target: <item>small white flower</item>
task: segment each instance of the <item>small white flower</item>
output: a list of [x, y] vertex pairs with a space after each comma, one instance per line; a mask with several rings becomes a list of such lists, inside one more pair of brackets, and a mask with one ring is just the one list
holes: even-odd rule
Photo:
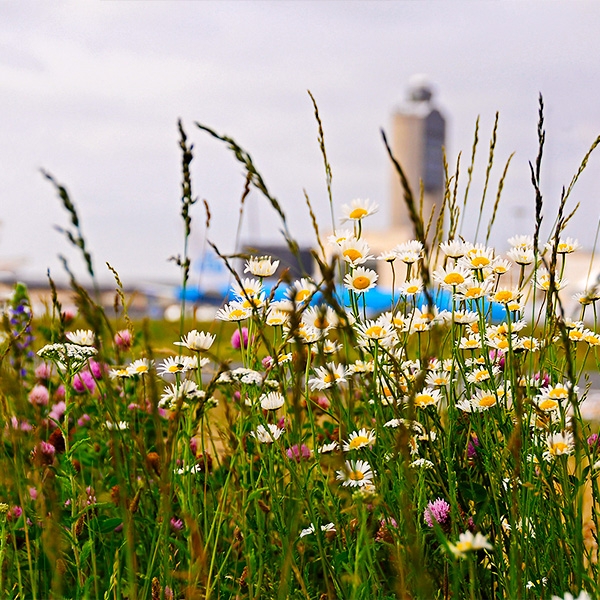
[[374, 444], [376, 440], [375, 430], [367, 431], [366, 427], [357, 431], [350, 433], [348, 440], [343, 445], [343, 450], [346, 452], [363, 448]]
[[282, 407], [285, 403], [285, 399], [283, 395], [277, 392], [270, 392], [266, 394], [261, 396], [260, 400], [261, 408], [264, 410], [276, 410]]
[[570, 592], [566, 592], [564, 596], [560, 597], [555, 595], [551, 596], [551, 600], [593, 600], [592, 596], [588, 594], [585, 590], [581, 590], [578, 596], [574, 596]]
[[281, 436], [285, 429], [280, 428], [274, 424], [267, 424], [267, 427], [261, 424], [257, 426], [256, 431], [252, 431], [250, 435], [259, 441], [259, 442], [263, 443], [270, 444], [277, 440]]
[[409, 466], [413, 468], [432, 469], [434, 466], [433, 462], [423, 458], [419, 458], [411, 462]]
[[74, 344], [85, 346], [93, 346], [95, 342], [95, 336], [93, 330], [84, 330], [80, 329], [73, 332], [67, 332], [66, 335], [67, 339]]
[[342, 211], [343, 215], [342, 222], [349, 221], [359, 221], [366, 217], [375, 213], [379, 208], [377, 204], [367, 199], [355, 199], [351, 201], [350, 205], [342, 205]]
[[173, 409], [177, 406], [178, 402], [191, 401], [196, 401], [205, 398], [206, 394], [203, 390], [201, 390], [195, 382], [191, 380], [184, 380], [178, 384], [176, 383], [165, 388], [158, 405], [162, 408], [166, 408]]
[[272, 261], [271, 256], [264, 256], [262, 257], [251, 257], [246, 263], [244, 273], [249, 272], [256, 277], [270, 277], [276, 272], [280, 261]]
[[196, 330], [192, 330], [178, 342], [174, 342], [175, 345], [183, 346], [193, 351], [205, 351], [209, 350], [217, 336], [204, 332], [199, 332]]
[[339, 445], [338, 442], [334, 441], [330, 443], [322, 445], [318, 450], [319, 453], [323, 454], [332, 452], [338, 449]]
[[138, 359], [131, 363], [127, 368], [130, 376], [137, 375], [145, 375], [149, 372], [153, 365], [153, 361], [145, 358], [141, 358], [143, 359]]
[[126, 430], [129, 428], [129, 424], [125, 421], [120, 421], [116, 423], [109, 421], [105, 421], [105, 425], [108, 430]]
[[336, 479], [342, 482], [342, 486], [359, 487], [372, 484], [374, 473], [368, 462], [360, 460], [354, 461], [350, 461], [346, 460], [343, 469], [336, 472]]
[[492, 545], [488, 542], [487, 537], [478, 532], [474, 535], [469, 531], [459, 534], [459, 541], [455, 544], [449, 544], [449, 548], [457, 557], [462, 558], [469, 552], [483, 549], [492, 550]]
[[230, 371], [225, 371], [218, 377], [217, 383], [232, 383], [237, 382], [252, 385], [261, 385], [263, 381], [262, 375], [258, 372], [251, 369], [241, 367]]
[[373, 270], [362, 267], [358, 267], [351, 273], [346, 274], [344, 278], [344, 286], [356, 293], [361, 293], [366, 292], [375, 286], [379, 275]]

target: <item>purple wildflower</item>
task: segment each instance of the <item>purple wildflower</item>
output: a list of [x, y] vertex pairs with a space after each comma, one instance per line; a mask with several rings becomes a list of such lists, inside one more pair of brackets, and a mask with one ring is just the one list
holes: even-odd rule
[[44, 406], [48, 405], [49, 399], [49, 391], [45, 386], [41, 385], [37, 385], [33, 387], [28, 396], [28, 400], [31, 404], [39, 406]]
[[77, 425], [81, 427], [85, 425], [89, 422], [90, 422], [91, 418], [87, 413], [84, 413], [77, 421]]
[[90, 358], [89, 363], [89, 368], [91, 373], [96, 380], [101, 379], [103, 375], [106, 371], [106, 366]]
[[64, 401], [60, 401], [53, 406], [48, 416], [51, 419], [55, 421], [60, 421], [66, 409], [66, 404]]
[[477, 449], [479, 446], [479, 441], [477, 436], [472, 436], [468, 443], [467, 448], [467, 456], [469, 460], [474, 460], [477, 456]]
[[81, 393], [87, 391], [93, 393], [96, 387], [96, 383], [92, 374], [88, 371], [81, 371], [83, 372], [76, 374], [73, 380], [73, 387], [77, 392]]
[[241, 349], [241, 337], [243, 337], [243, 342], [244, 348], [248, 348], [248, 330], [246, 326], [241, 329], [241, 336], [240, 334], [240, 330], [238, 329], [235, 330], [231, 338], [231, 344], [234, 349]]
[[35, 374], [36, 378], [40, 380], [45, 381], [49, 380], [51, 376], [51, 366], [47, 363], [41, 363], [35, 370]]
[[303, 460], [310, 458], [311, 454], [310, 448], [304, 444], [299, 445], [295, 444], [286, 450], [286, 453], [289, 459], [295, 461], [299, 463]]
[[131, 347], [132, 341], [132, 337], [131, 333], [128, 329], [124, 329], [117, 332], [114, 337], [114, 341], [117, 347], [122, 350], [126, 351]]
[[424, 511], [424, 520], [431, 529], [434, 525], [434, 519], [440, 526], [446, 523], [449, 517], [451, 507], [446, 501], [438, 497], [434, 502], [430, 501]]

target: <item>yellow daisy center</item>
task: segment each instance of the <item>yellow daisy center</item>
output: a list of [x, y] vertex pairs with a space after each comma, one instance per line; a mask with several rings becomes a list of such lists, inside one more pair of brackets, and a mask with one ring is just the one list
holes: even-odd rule
[[349, 248], [343, 252], [344, 257], [348, 258], [349, 260], [353, 262], [363, 256], [361, 252], [355, 248]]
[[546, 411], [555, 409], [558, 405], [558, 401], [551, 399], [548, 398], [539, 403], [539, 407], [541, 410]]
[[468, 289], [465, 295], [468, 298], [474, 298], [480, 296], [483, 292], [483, 288], [479, 287], [473, 287]]
[[360, 481], [364, 479], [364, 473], [360, 471], [356, 470], [352, 470], [354, 471], [350, 471], [349, 476], [348, 474], [350, 480], [356, 481]]
[[259, 308], [261, 305], [261, 299], [258, 297], [250, 297], [248, 298], [243, 300], [242, 305], [243, 307], [248, 308]]
[[369, 278], [364, 276], [359, 276], [353, 279], [353, 286], [357, 289], [361, 290], [366, 289], [368, 288], [371, 282]]
[[494, 299], [498, 302], [504, 303], [509, 301], [512, 300], [513, 296], [512, 292], [508, 290], [500, 290], [495, 294]]
[[354, 208], [349, 214], [349, 218], [352, 219], [360, 219], [367, 215], [368, 211], [361, 207], [359, 208]]
[[480, 382], [488, 379], [489, 377], [489, 372], [485, 369], [482, 370], [475, 373], [474, 379], [478, 382]]
[[565, 453], [566, 452], [568, 448], [568, 444], [567, 444], [563, 442], [555, 442], [550, 449], [552, 453], [559, 454]]
[[490, 407], [495, 405], [496, 404], [496, 400], [495, 396], [491, 395], [487, 395], [482, 397], [479, 401], [479, 406], [486, 407]]
[[326, 383], [332, 383], [336, 381], [336, 380], [340, 378], [340, 375], [336, 373], [327, 373], [324, 378], [323, 381]]
[[415, 397], [415, 405], [420, 406], [424, 406], [435, 403], [435, 400], [431, 395], [427, 394], [420, 394]]
[[406, 288], [406, 293], [410, 294], [414, 294], [418, 292], [419, 291], [419, 287], [416, 285], [411, 285]]
[[369, 337], [380, 337], [384, 332], [384, 331], [383, 327], [376, 325], [370, 327], [365, 331], [365, 335]]
[[145, 365], [138, 365], [135, 370], [136, 370], [137, 373], [144, 373], [148, 371], [148, 367]]
[[593, 345], [600, 345], [600, 336], [593, 334], [591, 335], [586, 335], [584, 339], [588, 344]]
[[235, 319], [236, 318], [240, 318], [244, 316], [246, 312], [240, 309], [233, 309], [229, 314], [230, 317]]
[[304, 289], [299, 291], [295, 294], [295, 298], [296, 302], [301, 302], [305, 300], [310, 294], [309, 290]]
[[471, 263], [474, 268], [481, 268], [486, 266], [490, 264], [490, 259], [485, 256], [477, 256], [471, 259]]
[[549, 392], [549, 397], [553, 399], [562, 399], [567, 397], [568, 395], [568, 391], [566, 388], [562, 387], [557, 387]]
[[331, 325], [325, 316], [320, 316], [322, 317], [317, 317], [314, 322], [314, 327], [318, 329], [325, 329]]
[[457, 272], [452, 272], [447, 274], [444, 278], [444, 283], [451, 285], [459, 285], [465, 282], [465, 277], [461, 273]]
[[356, 449], [369, 444], [369, 440], [370, 439], [365, 436], [357, 436], [351, 440], [349, 444], [349, 448], [352, 449]]

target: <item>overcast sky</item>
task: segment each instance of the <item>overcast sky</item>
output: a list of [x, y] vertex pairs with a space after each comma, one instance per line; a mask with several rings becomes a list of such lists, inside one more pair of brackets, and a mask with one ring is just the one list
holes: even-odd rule
[[[209, 202], [213, 219], [207, 236], [226, 252], [232, 251], [244, 178], [242, 170], [224, 146], [195, 127], [196, 120], [235, 138], [249, 153], [288, 216], [293, 234], [303, 243], [314, 242], [302, 190], [310, 196], [323, 227], [329, 222], [325, 182], [309, 88], [319, 104], [333, 176], [335, 206], [366, 196], [382, 205], [370, 227], [383, 227], [387, 219], [390, 171], [379, 129], [389, 129], [392, 111], [403, 100], [409, 78], [416, 73], [426, 73], [435, 86], [437, 102], [448, 118], [448, 154], [452, 164], [460, 150], [469, 155], [476, 117], [481, 116], [478, 173], [483, 174], [495, 111], [500, 111], [496, 167], [492, 173], [492, 194], [509, 153], [516, 152], [508, 175], [495, 243], [500, 247], [511, 233], [531, 233], [534, 201], [527, 162], [535, 159], [538, 93], [542, 92], [546, 106], [547, 145], [543, 172], [547, 223], [553, 220], [562, 184], [567, 185], [587, 150], [600, 131], [600, 35], [600, 3], [593, 1], [430, 2], [254, 1], [0, 1], [0, 260], [24, 259], [21, 275], [42, 280], [48, 268], [58, 280], [62, 269], [56, 255], [68, 255], [75, 270], [82, 273], [81, 262], [53, 226], [69, 224], [51, 185], [39, 173], [44, 168], [66, 185], [76, 206], [101, 279], [107, 280], [106, 260], [118, 270], [126, 284], [150, 279], [176, 281], [180, 273], [168, 257], [183, 251], [183, 228], [180, 217], [180, 159], [176, 119], [181, 118], [196, 151], [192, 169], [194, 194]], [[600, 156], [593, 156], [568, 205], [582, 204], [568, 232], [591, 248], [599, 216]], [[278, 241], [279, 222], [263, 198], [253, 192], [242, 228], [243, 240]], [[203, 209], [199, 202], [192, 214], [192, 252], [201, 253], [205, 237]], [[480, 178], [473, 188], [472, 209], [480, 202]], [[462, 165], [463, 177], [468, 166], [466, 155]]]

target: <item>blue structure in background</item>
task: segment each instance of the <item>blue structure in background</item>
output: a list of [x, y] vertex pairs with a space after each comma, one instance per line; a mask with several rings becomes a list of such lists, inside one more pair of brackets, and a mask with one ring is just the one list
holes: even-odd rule
[[[392, 309], [392, 296], [390, 291], [384, 291], [377, 288], [373, 288], [365, 293], [365, 299], [367, 307], [367, 316], [373, 317]], [[215, 291], [205, 292], [197, 288], [186, 289], [185, 301], [195, 303], [205, 303], [219, 306], [232, 299], [229, 288], [225, 289], [220, 293]], [[439, 290], [432, 294], [433, 301], [438, 310], [452, 310], [451, 292], [444, 290]], [[490, 310], [489, 317], [494, 324], [506, 320], [506, 312], [503, 305], [496, 303], [485, 301], [486, 311]], [[341, 306], [350, 306], [349, 290], [339, 284], [336, 288], [336, 296]], [[427, 304], [427, 300], [425, 294], [421, 292], [414, 298], [410, 298], [408, 302], [419, 308]], [[288, 286], [280, 285], [275, 291], [273, 300], [283, 300], [287, 298], [286, 293]], [[313, 298], [311, 305], [320, 305], [323, 301], [323, 295], [319, 291]], [[179, 300], [183, 299], [183, 288], [177, 288], [175, 297]], [[273, 287], [266, 284], [264, 290], [267, 297], [271, 294]], [[474, 301], [468, 301], [471, 305], [468, 310], [475, 310]], [[396, 295], [393, 300], [397, 302], [400, 296]], [[360, 301], [362, 306], [362, 297]]]

